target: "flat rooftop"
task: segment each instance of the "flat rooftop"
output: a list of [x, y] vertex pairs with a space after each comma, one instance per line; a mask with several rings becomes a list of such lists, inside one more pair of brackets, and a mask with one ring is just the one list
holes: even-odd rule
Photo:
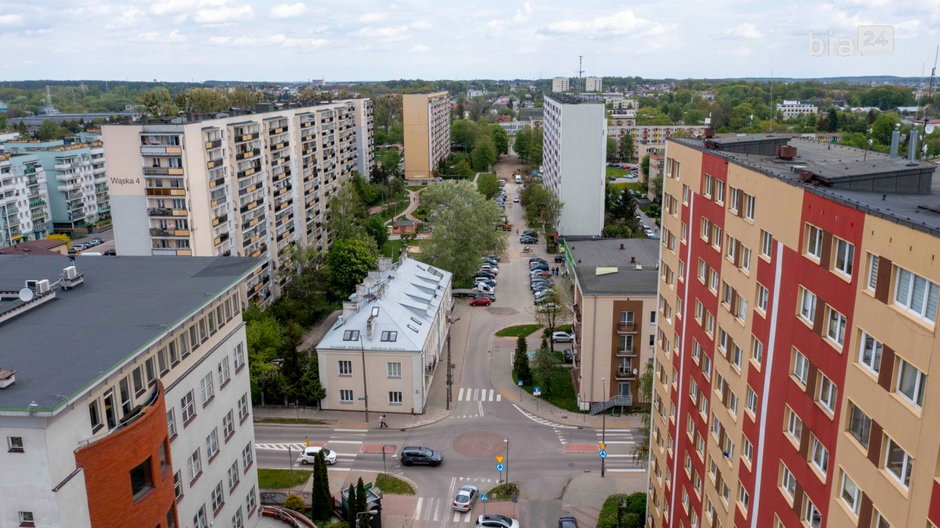
[[565, 93], [546, 93], [544, 97], [563, 104], [603, 104], [603, 100], [590, 100], [582, 98], [576, 95]]
[[[16, 383], [0, 391], [0, 412], [23, 412], [34, 402], [33, 412], [52, 412], [93, 385], [99, 380], [209, 301], [240, 282], [262, 262], [256, 259], [233, 257], [179, 257], [169, 256], [121, 257], [77, 256], [74, 263], [85, 281], [71, 290], [55, 289], [55, 298], [0, 323], [0, 369], [16, 370]], [[0, 313], [21, 303], [14, 293], [25, 287], [25, 281], [47, 279], [54, 284], [72, 262], [65, 256], [0, 255]]]
[[[770, 155], [737, 152], [720, 149], [754, 144], [764, 138], [769, 141], [785, 139], [780, 136], [768, 135], [750, 135], [732, 138], [712, 138], [719, 149], [709, 149], [701, 139], [685, 138], [670, 138], [669, 140], [725, 159], [736, 164], [804, 189], [812, 193], [871, 215], [940, 237], [940, 180], [935, 173], [937, 165], [926, 162], [910, 162], [903, 156], [892, 158], [885, 154], [832, 143], [823, 143], [807, 139], [786, 138], [786, 144], [797, 148], [797, 156], [789, 161]], [[858, 190], [857, 187], [869, 187], [874, 190]]]
[[635, 238], [625, 239], [568, 237], [565, 241], [574, 262], [575, 272], [583, 293], [599, 295], [656, 295], [659, 280], [657, 267], [659, 262], [660, 242], [654, 239], [641, 239]]

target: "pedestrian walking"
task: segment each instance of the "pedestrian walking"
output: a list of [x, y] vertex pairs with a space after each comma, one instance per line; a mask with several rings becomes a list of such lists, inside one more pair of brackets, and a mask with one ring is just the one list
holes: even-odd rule
[[386, 420], [386, 415], [384, 414], [380, 416], [379, 421], [379, 425], [380, 429], [384, 428], [388, 428], [388, 426]]

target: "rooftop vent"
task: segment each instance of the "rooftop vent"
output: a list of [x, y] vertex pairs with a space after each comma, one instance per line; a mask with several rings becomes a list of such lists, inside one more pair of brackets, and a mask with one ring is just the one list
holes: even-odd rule
[[7, 388], [15, 382], [15, 377], [16, 371], [12, 370], [0, 369], [0, 389]]

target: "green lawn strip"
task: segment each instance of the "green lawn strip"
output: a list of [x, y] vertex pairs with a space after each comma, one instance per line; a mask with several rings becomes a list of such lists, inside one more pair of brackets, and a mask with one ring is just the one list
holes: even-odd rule
[[329, 422], [317, 419], [295, 418], [261, 418], [254, 420], [254, 423], [290, 424], [297, 425], [319, 425], [328, 424]]
[[384, 493], [402, 495], [415, 495], [415, 490], [408, 482], [393, 476], [386, 474], [379, 474], [375, 481], [375, 486], [382, 490]]
[[495, 335], [499, 337], [509, 337], [528, 336], [542, 327], [538, 324], [525, 324], [523, 325], [517, 325], [504, 328], [496, 332]]
[[312, 472], [308, 470], [263, 469], [257, 469], [259, 489], [285, 489], [292, 488], [307, 482]]
[[628, 170], [616, 167], [606, 166], [606, 176], [609, 178], [615, 178], [622, 177], [630, 172]]
[[511, 500], [513, 494], [518, 494], [519, 492], [517, 484], [512, 482], [501, 484], [491, 489], [487, 492], [489, 501], [496, 501]]
[[[539, 396], [542, 400], [567, 411], [578, 413], [582, 412], [578, 407], [577, 400], [571, 377], [571, 369], [559, 365], [553, 373], [552, 380], [552, 391], [550, 395], [546, 390], [547, 389], [536, 380], [533, 385], [522, 385], [523, 390], [531, 395], [535, 384], [539, 384], [541, 391], [541, 396]], [[557, 352], [554, 357], [561, 363], [561, 353]], [[518, 381], [513, 375], [514, 383]]]
[[608, 185], [612, 188], [621, 190], [626, 189], [636, 191], [645, 192], [644, 184], [639, 182], [625, 182], [621, 183], [609, 183]]

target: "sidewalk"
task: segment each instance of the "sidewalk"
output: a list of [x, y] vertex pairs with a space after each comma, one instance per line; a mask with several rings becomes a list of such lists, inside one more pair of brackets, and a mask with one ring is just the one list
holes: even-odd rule
[[623, 493], [627, 494], [646, 491], [648, 479], [648, 474], [625, 474], [612, 477], [609, 475], [603, 479], [599, 474], [591, 473], [583, 473], [571, 479], [566, 487], [562, 497], [562, 515], [574, 515], [582, 526], [595, 526], [604, 502], [610, 495]]

